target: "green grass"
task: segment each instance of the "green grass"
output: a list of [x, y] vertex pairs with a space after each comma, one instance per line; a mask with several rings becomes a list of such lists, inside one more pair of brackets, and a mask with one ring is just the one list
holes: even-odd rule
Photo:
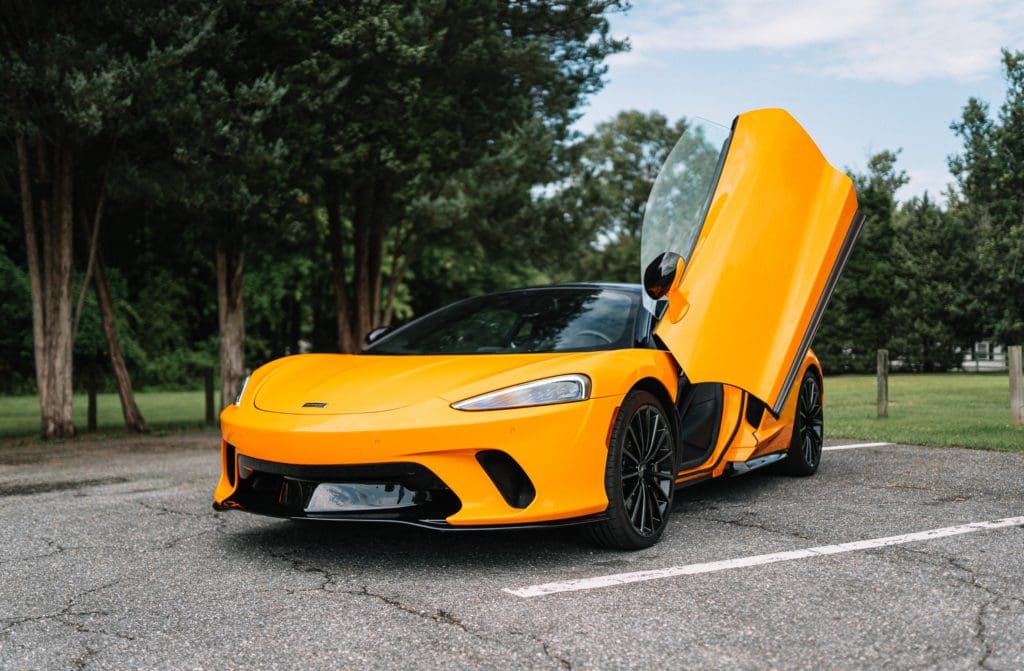
[[[1009, 422], [1008, 376], [985, 374], [946, 374], [942, 375], [895, 375], [890, 378], [889, 418], [876, 418], [874, 376], [838, 376], [825, 379], [827, 437], [872, 441], [1024, 451], [1024, 426], [1012, 426]], [[151, 428], [158, 432], [202, 427], [205, 413], [204, 399], [201, 391], [170, 392], [150, 391], [137, 394], [137, 401]], [[39, 431], [38, 401], [35, 396], [0, 396], [0, 437], [33, 436]], [[113, 435], [121, 433], [122, 419], [118, 397], [113, 393], [98, 395], [98, 428], [100, 434]], [[76, 426], [83, 432], [86, 424], [86, 398], [77, 394], [73, 402]]]
[[828, 438], [844, 438], [871, 441], [943, 446], [956, 446], [1024, 452], [1024, 426], [1010, 425], [1008, 376], [995, 374], [949, 374], [911, 375], [890, 375], [888, 418], [878, 418], [876, 408], [876, 381], [874, 376], [848, 376], [828, 377], [825, 381], [826, 433]]
[[[150, 428], [156, 432], [203, 427], [205, 416], [205, 402], [203, 391], [148, 391], [136, 393], [136, 400]], [[36, 395], [24, 396], [0, 396], [0, 437], [38, 435], [40, 424], [39, 404]], [[97, 426], [99, 434], [115, 434], [123, 431], [123, 418], [117, 393], [104, 393], [97, 396]], [[75, 394], [73, 404], [73, 415], [77, 430], [84, 433], [86, 426], [87, 399], [84, 394]]]

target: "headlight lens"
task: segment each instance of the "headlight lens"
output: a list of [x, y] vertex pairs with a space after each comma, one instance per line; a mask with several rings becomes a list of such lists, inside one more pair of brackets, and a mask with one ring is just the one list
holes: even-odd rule
[[478, 411], [504, 409], [576, 402], [589, 399], [591, 390], [591, 381], [588, 376], [581, 374], [569, 374], [530, 382], [498, 390], [453, 403], [452, 408], [467, 411]]
[[251, 376], [247, 375], [245, 378], [237, 396], [234, 402], [235, 406], [239, 406], [243, 397], [244, 393], [249, 382]]

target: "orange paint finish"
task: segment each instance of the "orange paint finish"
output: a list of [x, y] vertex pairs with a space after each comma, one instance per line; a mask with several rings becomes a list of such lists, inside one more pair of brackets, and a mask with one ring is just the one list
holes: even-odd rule
[[[755, 432], [758, 442], [758, 448], [751, 456], [751, 458], [787, 449], [791, 442], [795, 416], [797, 411], [798, 394], [793, 393], [789, 398], [781, 415], [776, 419], [766, 412], [760, 426]], [[814, 367], [820, 374], [821, 368], [820, 363], [814, 352], [810, 351], [805, 357], [803, 365], [800, 371], [800, 380], [809, 368]]]
[[[519, 524], [579, 517], [603, 511], [607, 506], [604, 479], [607, 425], [626, 392], [643, 378], [655, 379], [674, 397], [678, 372], [670, 356], [663, 351], [636, 349], [573, 354], [477, 355], [416, 358], [379, 355], [300, 355], [255, 371], [239, 406], [228, 406], [221, 415], [223, 441], [234, 446], [240, 455], [273, 462], [309, 465], [348, 465], [406, 461], [422, 465], [439, 477], [459, 498], [463, 506], [446, 521], [452, 525]], [[539, 378], [575, 372], [588, 374], [595, 384], [589, 401], [492, 411], [469, 412], [452, 409], [450, 403], [479, 393]], [[509, 506], [475, 458], [478, 451], [496, 449], [510, 454], [529, 476], [536, 490], [536, 498], [524, 510]], [[371, 389], [389, 371], [406, 372], [406, 393], [397, 402], [368, 393], [355, 406], [374, 410], [339, 414], [332, 411], [331, 402], [341, 405], [335, 389]], [[234, 491], [223, 470], [214, 501], [223, 503]], [[330, 398], [327, 408], [300, 408], [304, 399]], [[289, 408], [293, 412], [271, 412], [256, 406]], [[416, 374], [418, 367], [434, 373]]]
[[718, 382], [742, 388], [774, 407], [781, 399], [787, 375], [796, 358], [834, 267], [841, 262], [841, 252], [858, 207], [852, 180], [829, 165], [805, 130], [785, 110], [765, 109], [739, 115], [702, 230], [683, 274], [668, 291], [669, 305], [687, 306], [678, 321], [662, 320], [656, 330], [693, 382]]

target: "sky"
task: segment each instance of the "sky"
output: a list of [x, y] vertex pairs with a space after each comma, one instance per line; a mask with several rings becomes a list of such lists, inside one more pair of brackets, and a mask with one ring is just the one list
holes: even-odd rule
[[994, 115], [1006, 92], [999, 48], [1024, 49], [1024, 0], [792, 0], [788, 1], [720, 0], [709, 2], [634, 0], [634, 7], [625, 14], [614, 14], [610, 19], [613, 37], [630, 39], [631, 51], [610, 57], [605, 89], [591, 97], [576, 127], [585, 133], [623, 109], [658, 110], [672, 120], [696, 116], [728, 126], [739, 112], [766, 107], [785, 107], [803, 124], [831, 163], [840, 168], [863, 171], [871, 154], [888, 149], [902, 149], [899, 164], [911, 180], [897, 195], [903, 200], [926, 192], [938, 198], [952, 180], [946, 160], [962, 146], [950, 127], [971, 95], [988, 102]]

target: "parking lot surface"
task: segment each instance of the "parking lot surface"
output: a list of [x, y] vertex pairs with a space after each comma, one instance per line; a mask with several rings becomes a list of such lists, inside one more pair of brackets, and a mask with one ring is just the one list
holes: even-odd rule
[[[652, 549], [631, 553], [597, 550], [565, 528], [538, 531], [443, 533], [407, 527], [300, 523], [211, 510], [211, 495], [218, 473], [217, 435], [210, 433], [91, 443], [0, 448], [0, 669], [115, 668], [219, 669], [242, 668], [770, 668], [1024, 668], [1024, 519], [1024, 454], [881, 445], [829, 450], [817, 476], [802, 479], [759, 473], [699, 485], [679, 493], [667, 535]], [[890, 545], [866, 542], [896, 537]]]

